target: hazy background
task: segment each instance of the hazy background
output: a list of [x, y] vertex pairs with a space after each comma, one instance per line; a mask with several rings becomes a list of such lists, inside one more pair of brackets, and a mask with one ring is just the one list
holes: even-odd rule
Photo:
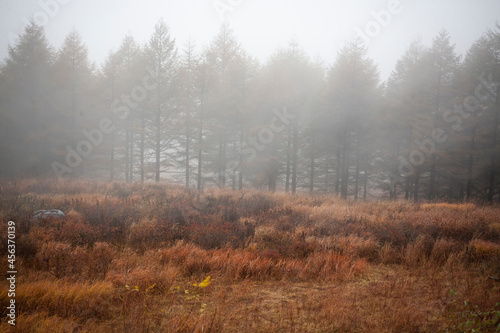
[[[296, 0], [246, 0], [236, 1], [228, 1], [239, 4], [225, 16], [245, 50], [263, 62], [279, 47], [286, 46], [291, 38], [295, 38], [314, 60], [320, 59], [327, 64], [332, 63], [341, 45], [357, 35], [356, 29], [363, 30], [368, 22], [374, 20], [370, 12], [387, 9], [388, 1], [370, 0], [357, 1], [321, 0], [300, 1]], [[116, 50], [125, 35], [130, 34], [140, 43], [145, 43], [151, 35], [155, 24], [160, 17], [164, 18], [180, 49], [190, 38], [201, 49], [215, 36], [223, 21], [214, 8], [214, 4], [227, 1], [199, 0], [166, 1], [158, 0], [128, 1], [112, 0], [103, 1], [91, 0], [66, 0], [66, 4], [60, 5], [57, 14], [47, 20], [45, 27], [48, 39], [56, 49], [60, 46], [65, 36], [74, 28], [80, 33], [88, 48], [90, 58], [100, 66], [110, 50]], [[412, 38], [420, 34], [425, 45], [430, 45], [432, 39], [441, 28], [447, 29], [456, 45], [457, 52], [463, 54], [477, 38], [489, 28], [493, 27], [500, 17], [500, 0], [473, 1], [469, 0], [401, 0], [402, 13], [392, 17], [391, 24], [384, 28], [378, 36], [372, 39], [368, 47], [369, 54], [380, 67], [381, 79], [385, 80]], [[39, 12], [44, 12], [43, 4], [51, 4], [50, 0], [0, 0], [0, 59], [5, 59], [10, 38], [22, 32], [27, 19]]]

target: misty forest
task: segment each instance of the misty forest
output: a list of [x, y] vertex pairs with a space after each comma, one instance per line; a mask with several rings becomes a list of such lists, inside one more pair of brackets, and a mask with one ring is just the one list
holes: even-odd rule
[[375, 198], [500, 200], [500, 148], [497, 141], [500, 106], [496, 82], [500, 80], [500, 29], [497, 25], [474, 42], [465, 54], [456, 53], [452, 36], [445, 30], [437, 31], [431, 45], [425, 45], [416, 37], [397, 63], [386, 82], [380, 81], [376, 61], [368, 57], [362, 39], [355, 39], [342, 46], [337, 56], [326, 63], [310, 59], [295, 39], [276, 52], [263, 64], [242, 48], [229, 25], [224, 23], [208, 45], [177, 45], [165, 21], [159, 20], [147, 44], [141, 45], [127, 35], [117, 50], [110, 51], [103, 64], [95, 64], [89, 57], [85, 42], [76, 29], [70, 32], [59, 49], [54, 49], [45, 36], [44, 29], [32, 21], [9, 50], [0, 68], [0, 177], [39, 176], [65, 178], [92, 178], [133, 182], [164, 181], [198, 189], [216, 187], [238, 189], [246, 188], [289, 192], [304, 191], [334, 193], [344, 198], [365, 199]]
[[[157, 333], [388, 332], [500, 332], [500, 22], [494, 23], [500, 4], [495, 0], [482, 0], [480, 5], [467, 0], [371, 1], [269, 1], [81, 1], [57, 0], [0, 1], [0, 43], [7, 38], [0, 61], [0, 271], [0, 332], [33, 333]], [[31, 20], [21, 15], [35, 9]]]

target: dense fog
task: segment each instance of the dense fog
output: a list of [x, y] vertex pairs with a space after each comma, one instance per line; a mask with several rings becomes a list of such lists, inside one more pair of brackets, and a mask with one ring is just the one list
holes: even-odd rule
[[[47, 36], [43, 14], [49, 20], [57, 5], [57, 17], [64, 15], [64, 2], [54, 0], [49, 7], [45, 2], [14, 39], [7, 30], [8, 45], [0, 45], [6, 55], [0, 64], [0, 178], [22, 177], [93, 178], [134, 182], [158, 181], [180, 184], [190, 188], [227, 187], [235, 189], [253, 188], [272, 191], [303, 191], [336, 193], [345, 198], [469, 199], [500, 200], [500, 148], [498, 144], [500, 102], [497, 92], [500, 75], [500, 25], [493, 23], [469, 40], [464, 36], [452, 34], [445, 24], [434, 30], [429, 41], [425, 17], [411, 30], [401, 32], [404, 37], [386, 41], [386, 54], [373, 50], [386, 31], [391, 34], [413, 12], [403, 11], [407, 1], [377, 2], [368, 13], [366, 22], [351, 30], [353, 34], [338, 43], [335, 31], [323, 31], [320, 39], [327, 49], [336, 49], [332, 58], [324, 59], [305, 47], [309, 40], [298, 34], [281, 41], [266, 58], [259, 51], [245, 48], [249, 36], [239, 33], [238, 17], [224, 18], [246, 9], [230, 1], [214, 1], [210, 9], [220, 20], [214, 33], [207, 42], [189, 39], [178, 42], [167, 18], [155, 19], [154, 26], [145, 40], [135, 39], [132, 25], [129, 33], [119, 37], [115, 47], [109, 47], [104, 59], [90, 58], [92, 38], [85, 39], [77, 27], [65, 24], [65, 38], [58, 46]], [[432, 15], [453, 16], [454, 10], [466, 12], [463, 2], [449, 2], [448, 14], [443, 11]], [[477, 4], [469, 6], [486, 16], [496, 5], [486, 1], [484, 8]], [[97, 26], [95, 36], [113, 34], [104, 26]], [[386, 69], [391, 56], [397, 59], [388, 71], [380, 71], [380, 63]], [[429, 4], [424, 2], [410, 4], [420, 10]], [[456, 42], [467, 43], [466, 50], [457, 50]], [[478, 22], [468, 21], [462, 25], [472, 28]], [[319, 22], [327, 14], [317, 12]], [[190, 30], [204, 30], [201, 25]]]

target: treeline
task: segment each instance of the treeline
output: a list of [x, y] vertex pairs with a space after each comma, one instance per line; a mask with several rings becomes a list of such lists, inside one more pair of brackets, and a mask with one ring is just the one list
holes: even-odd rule
[[414, 39], [385, 84], [380, 81], [376, 64], [368, 58], [362, 40], [355, 40], [342, 47], [330, 66], [312, 61], [295, 41], [277, 51], [263, 65], [242, 49], [230, 28], [224, 24], [211, 43], [198, 51], [193, 44], [177, 46], [166, 24], [159, 21], [148, 43], [140, 45], [130, 36], [125, 37], [119, 49], [110, 53], [102, 66], [97, 66], [88, 58], [87, 49], [78, 31], [71, 31], [58, 51], [49, 45], [42, 27], [31, 22], [15, 44], [9, 46], [9, 54], [0, 68], [0, 177], [24, 176], [93, 177], [131, 181], [166, 180], [198, 188], [215, 186], [239, 189], [250, 187], [271, 190], [333, 192], [345, 198], [388, 197], [414, 199], [465, 199], [500, 200], [498, 129], [500, 103], [495, 82], [500, 81], [500, 26], [487, 32], [473, 44], [464, 56], [458, 55], [447, 31], [439, 32], [429, 47]]

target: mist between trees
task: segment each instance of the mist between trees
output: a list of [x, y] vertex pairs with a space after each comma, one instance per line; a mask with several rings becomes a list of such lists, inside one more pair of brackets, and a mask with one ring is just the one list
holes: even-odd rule
[[43, 27], [31, 21], [13, 45], [0, 69], [0, 122], [1, 144], [0, 177], [32, 176], [83, 177], [131, 181], [167, 181], [198, 189], [216, 186], [236, 189], [251, 188], [291, 191], [332, 192], [346, 198], [469, 199], [500, 200], [498, 129], [500, 103], [497, 91], [500, 78], [500, 26], [493, 27], [475, 42], [464, 56], [457, 54], [451, 37], [445, 30], [437, 32], [431, 46], [415, 39], [397, 63], [387, 82], [380, 82], [376, 63], [368, 58], [362, 38], [346, 43], [329, 65], [312, 61], [295, 41], [278, 50], [263, 65], [242, 49], [229, 26], [225, 23], [209, 45], [199, 49], [193, 44], [178, 46], [162, 19], [157, 24], [148, 44], [140, 45], [130, 36], [125, 37], [118, 50], [110, 52], [105, 62], [98, 67], [89, 59], [84, 42], [77, 31], [70, 32], [59, 50], [54, 50], [46, 39]]

